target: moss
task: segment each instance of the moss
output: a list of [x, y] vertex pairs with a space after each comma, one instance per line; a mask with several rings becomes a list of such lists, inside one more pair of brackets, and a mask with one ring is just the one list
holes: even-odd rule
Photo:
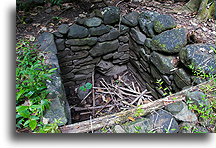
[[155, 29], [158, 33], [159, 30], [159, 33], [161, 29], [165, 27], [164, 26], [163, 23], [162, 25], [160, 21], [155, 21]]

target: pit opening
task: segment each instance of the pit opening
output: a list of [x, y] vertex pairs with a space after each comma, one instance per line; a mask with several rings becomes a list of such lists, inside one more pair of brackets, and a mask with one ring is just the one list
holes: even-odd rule
[[[183, 28], [178, 28], [173, 18], [169, 16], [159, 14], [155, 12], [145, 11], [141, 13], [131, 12], [124, 16], [120, 16], [119, 8], [114, 7], [107, 7], [100, 11], [95, 11], [87, 17], [77, 18], [76, 23], [70, 26], [66, 24], [60, 25], [58, 31], [54, 33], [56, 46], [58, 51], [57, 55], [61, 71], [61, 77], [65, 88], [66, 96], [70, 106], [72, 118], [72, 123], [88, 120], [94, 118], [111, 114], [137, 106], [160, 98], [179, 91], [186, 87], [198, 84], [206, 80], [198, 80], [194, 78], [192, 71], [188, 67], [190, 64], [187, 51], [192, 45], [188, 45], [187, 38], [187, 31]], [[192, 47], [202, 48], [207, 46], [199, 44]]]

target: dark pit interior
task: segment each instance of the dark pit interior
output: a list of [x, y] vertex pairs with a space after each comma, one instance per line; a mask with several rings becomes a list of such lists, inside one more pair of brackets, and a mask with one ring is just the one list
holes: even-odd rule
[[[84, 17], [77, 18], [76, 23], [70, 26], [66, 24], [59, 26], [58, 32], [54, 32], [55, 41], [58, 51], [58, 58], [61, 71], [61, 76], [64, 86], [67, 98], [71, 109], [72, 123], [83, 121], [88, 119], [115, 113], [124, 110], [149, 102], [179, 91], [186, 87], [199, 83], [202, 81], [195, 79], [191, 71], [188, 67], [189, 63], [187, 59], [187, 55], [182, 49], [189, 44], [187, 41], [187, 31], [183, 28], [178, 28], [173, 17], [165, 15], [161, 15], [155, 12], [145, 11], [141, 13], [132, 12], [120, 17], [119, 9], [115, 7], [105, 7], [102, 11], [96, 10], [92, 13]], [[201, 47], [206, 45], [197, 45]]]

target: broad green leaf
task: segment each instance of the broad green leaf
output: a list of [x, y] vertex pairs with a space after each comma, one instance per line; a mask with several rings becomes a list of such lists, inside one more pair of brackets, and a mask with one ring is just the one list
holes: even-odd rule
[[35, 120], [30, 120], [29, 124], [29, 128], [30, 126], [31, 130], [34, 130], [35, 129], [37, 125], [37, 121]]
[[87, 89], [91, 89], [92, 88], [92, 84], [88, 82], [88, 83], [85, 84], [85, 86]]
[[29, 117], [31, 113], [28, 111], [28, 108], [30, 107], [26, 106], [18, 106], [17, 109], [17, 111], [22, 117], [27, 118]]
[[86, 91], [86, 88], [83, 86], [82, 85], [79, 89], [83, 91]]

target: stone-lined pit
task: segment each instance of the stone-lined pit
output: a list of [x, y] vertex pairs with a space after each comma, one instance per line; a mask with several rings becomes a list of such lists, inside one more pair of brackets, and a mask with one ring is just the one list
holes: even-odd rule
[[[112, 77], [129, 70], [139, 81], [140, 85], [147, 88], [155, 99], [161, 98], [163, 94], [171, 92], [174, 93], [192, 85], [198, 84], [205, 80], [198, 79], [192, 75], [189, 65], [193, 64], [195, 69], [199, 69], [201, 67], [208, 73], [215, 73], [216, 68], [215, 59], [216, 59], [214, 51], [212, 51], [212, 47], [215, 48], [215, 45], [201, 44], [192, 44], [188, 45], [187, 40], [187, 30], [183, 28], [178, 27], [174, 19], [168, 15], [162, 15], [156, 12], [144, 11], [142, 13], [132, 12], [120, 17], [120, 10], [116, 7], [105, 7], [102, 11], [96, 10], [87, 17], [77, 19], [75, 24], [70, 26], [66, 24], [59, 25], [58, 32], [53, 33], [55, 42], [57, 49], [57, 55], [61, 73], [62, 82], [63, 82], [67, 98], [70, 105], [75, 105], [80, 101], [75, 90], [87, 82], [91, 82], [92, 73], [94, 72], [103, 75]], [[163, 81], [162, 87], [167, 88], [166, 90], [160, 89], [160, 85], [156, 83], [159, 79]], [[212, 67], [213, 71], [208, 67]]]

